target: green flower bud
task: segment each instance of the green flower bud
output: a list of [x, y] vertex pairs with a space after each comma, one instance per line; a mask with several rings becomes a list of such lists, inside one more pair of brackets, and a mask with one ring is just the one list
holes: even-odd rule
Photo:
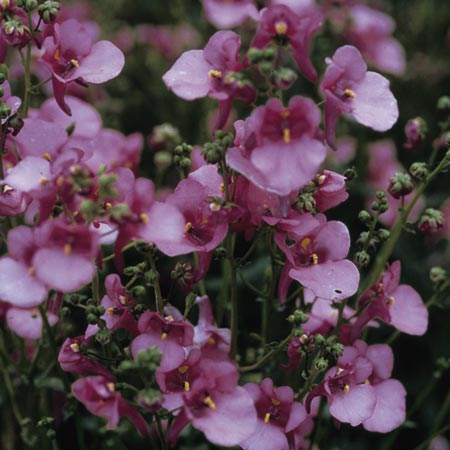
[[415, 187], [415, 185], [411, 177], [407, 173], [397, 172], [394, 176], [390, 178], [390, 183], [388, 188], [388, 192], [396, 199], [400, 198], [412, 192]]
[[418, 230], [427, 234], [433, 233], [442, 228], [444, 224], [445, 220], [443, 215], [441, 211], [431, 208], [427, 208], [420, 218], [417, 227]]
[[381, 242], [387, 241], [390, 238], [391, 234], [389, 230], [385, 229], [382, 228], [382, 229], [377, 230], [377, 236]]
[[328, 361], [324, 358], [318, 358], [315, 363], [315, 366], [317, 370], [323, 371], [327, 369], [328, 367]]
[[88, 314], [86, 318], [88, 323], [93, 325], [97, 324], [98, 320], [98, 317], [94, 314]]
[[98, 343], [102, 345], [106, 345], [111, 341], [112, 333], [111, 331], [105, 328], [97, 331], [95, 338]]
[[364, 210], [363, 210], [359, 212], [358, 216], [358, 220], [364, 224], [364, 225], [368, 225], [370, 224], [372, 220], [372, 216], [371, 215], [368, 211]]
[[365, 251], [361, 251], [354, 254], [354, 262], [357, 266], [359, 269], [366, 267], [370, 262], [371, 258], [369, 254]]
[[264, 59], [264, 51], [251, 47], [247, 53], [248, 58], [250, 63], [252, 64], [256, 64], [260, 62]]
[[448, 276], [448, 274], [446, 270], [440, 267], [435, 266], [437, 267], [432, 267], [430, 271], [430, 278], [432, 282], [438, 286], [442, 285], [447, 280]]
[[418, 181], [423, 181], [428, 176], [429, 172], [427, 164], [422, 162], [415, 162], [410, 166], [409, 171], [413, 178]]

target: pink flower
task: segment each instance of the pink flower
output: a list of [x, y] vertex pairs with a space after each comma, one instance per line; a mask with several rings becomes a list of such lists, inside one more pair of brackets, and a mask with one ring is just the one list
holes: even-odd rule
[[320, 111], [312, 100], [296, 96], [291, 98], [289, 105], [286, 109], [278, 99], [272, 99], [264, 106], [254, 109], [250, 117], [244, 121], [237, 121], [235, 125], [236, 133], [235, 146], [227, 151], [227, 162], [231, 168], [239, 172], [261, 189], [283, 196], [287, 196], [293, 191], [307, 184], [317, 172], [326, 155], [326, 149], [322, 142], [316, 137], [320, 121]]
[[322, 26], [323, 16], [317, 9], [305, 9], [300, 16], [284, 4], [278, 4], [269, 6], [260, 11], [260, 15], [259, 26], [251, 46], [258, 48], [264, 48], [273, 41], [282, 46], [290, 46], [293, 58], [307, 79], [313, 82], [317, 82], [317, 73], [309, 57], [309, 43], [313, 35]]
[[204, 0], [202, 1], [206, 16], [209, 21], [218, 28], [232, 28], [241, 24], [248, 18], [255, 20], [258, 20], [258, 12], [256, 8], [254, 0], [235, 0], [231, 2], [228, 0]]
[[148, 435], [148, 427], [144, 419], [127, 401], [123, 399], [121, 394], [115, 391], [115, 383], [109, 379], [102, 376], [91, 376], [77, 380], [72, 386], [72, 393], [92, 414], [106, 418], [107, 422], [106, 429], [115, 429], [117, 426], [121, 417], [126, 416], [136, 427], [143, 436]]
[[122, 52], [109, 41], [99, 41], [93, 45], [91, 35], [81, 23], [74, 19], [70, 19], [62, 23], [54, 25], [54, 34], [44, 40], [42, 47], [43, 51], [42, 59], [47, 65], [51, 71], [55, 98], [59, 106], [69, 115], [71, 114], [70, 107], [64, 102], [64, 94], [67, 84], [77, 80], [97, 84], [105, 82], [117, 76], [121, 71], [124, 65], [124, 57]]
[[316, 208], [321, 212], [323, 212], [338, 205], [348, 199], [348, 194], [346, 191], [345, 177], [337, 173], [327, 170], [325, 170], [316, 177], [315, 181], [319, 188], [313, 193], [316, 204]]
[[[39, 339], [42, 334], [42, 316], [37, 308], [22, 309], [24, 308], [10, 307], [6, 313], [6, 318], [8, 326], [18, 335], [27, 339]], [[48, 322], [52, 326], [58, 322], [58, 316], [50, 311], [46, 313]]]
[[294, 430], [299, 427], [307, 417], [306, 410], [302, 404], [294, 401], [294, 392], [289, 386], [285, 386], [274, 388], [272, 380], [266, 377], [259, 386], [253, 383], [249, 383], [243, 386], [254, 401], [258, 417], [257, 423], [256, 427], [251, 436], [240, 443], [240, 446], [245, 450], [287, 450], [292, 447], [294, 436]]
[[325, 94], [326, 103], [325, 108], [325, 131], [327, 143], [332, 147], [336, 147], [335, 129], [339, 116], [343, 113], [352, 115], [357, 122], [379, 131], [385, 131], [391, 128], [397, 120], [398, 116], [397, 102], [389, 88], [389, 81], [377, 73], [368, 71], [360, 53], [355, 47], [347, 45], [338, 49], [332, 57], [327, 59], [328, 66], [319, 89]]
[[335, 221], [326, 222], [324, 215], [318, 215], [314, 217], [308, 214], [299, 217], [297, 226], [286, 233], [279, 232], [275, 235], [275, 240], [280, 249], [285, 253], [287, 260], [280, 278], [279, 295], [280, 299], [284, 301], [291, 278], [294, 279], [313, 291], [316, 296], [325, 299], [337, 301], [350, 297], [356, 292], [359, 282], [359, 273], [355, 265], [345, 258], [348, 253], [350, 245], [350, 237], [347, 229], [343, 223]]
[[186, 100], [192, 100], [208, 96], [219, 101], [219, 117], [216, 125], [217, 129], [223, 128], [229, 116], [234, 98], [242, 98], [248, 105], [255, 97], [255, 90], [248, 84], [242, 82], [235, 75], [245, 67], [244, 63], [239, 62], [240, 38], [236, 33], [229, 31], [219, 31], [212, 36], [203, 50], [191, 50], [182, 54], [169, 71], [164, 74], [163, 80], [167, 87], [173, 91], [176, 95]]

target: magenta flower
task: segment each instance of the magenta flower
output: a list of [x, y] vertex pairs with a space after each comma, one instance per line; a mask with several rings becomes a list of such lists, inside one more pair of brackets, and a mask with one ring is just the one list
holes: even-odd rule
[[109, 274], [105, 280], [106, 294], [102, 299], [101, 304], [105, 309], [105, 313], [101, 317], [106, 323], [106, 327], [111, 330], [119, 329], [122, 328], [128, 330], [131, 334], [135, 336], [139, 334], [139, 332], [136, 320], [130, 310], [132, 308], [137, 304], [126, 292], [117, 274]]
[[325, 96], [326, 101], [325, 108], [325, 131], [327, 143], [332, 147], [336, 148], [335, 128], [340, 115], [343, 113], [352, 115], [356, 121], [377, 131], [385, 131], [391, 128], [397, 120], [398, 116], [397, 102], [389, 88], [389, 81], [377, 73], [368, 71], [360, 53], [355, 47], [347, 45], [337, 49], [333, 57], [327, 59], [328, 66], [320, 87]]
[[350, 338], [351, 342], [358, 338], [367, 323], [374, 318], [378, 318], [390, 324], [399, 330], [408, 334], [415, 335], [422, 335], [426, 332], [428, 325], [428, 311], [419, 294], [410, 285], [400, 285], [401, 266], [400, 261], [396, 261], [390, 265], [385, 273], [381, 277], [380, 281], [366, 291], [358, 301], [358, 308], [364, 308], [357, 320], [351, 328]]
[[[9, 327], [18, 335], [24, 338], [36, 340], [40, 338], [42, 334], [42, 318], [38, 308], [32, 308], [26, 309], [14, 307], [10, 307], [6, 313], [6, 320]], [[50, 311], [46, 313], [48, 322], [52, 326], [58, 322], [58, 316]]]
[[150, 312], [146, 311], [139, 319], [138, 324], [138, 329], [141, 334], [134, 339], [131, 344], [131, 351], [134, 359], [140, 351], [156, 346], [162, 355], [160, 366], [161, 371], [169, 371], [178, 367], [184, 360], [186, 355], [185, 348], [193, 344], [194, 330], [193, 326], [183, 319], [182, 315], [175, 317], [171, 314], [163, 318], [158, 312]]
[[325, 169], [321, 174], [316, 177], [315, 181], [318, 186], [317, 191], [313, 194], [316, 202], [316, 208], [321, 212], [323, 212], [338, 205], [348, 199], [348, 194], [346, 190], [345, 177], [337, 173]]
[[250, 47], [263, 48], [273, 42], [283, 46], [290, 46], [294, 60], [307, 79], [313, 82], [317, 82], [317, 73], [309, 57], [309, 44], [313, 34], [322, 26], [323, 16], [317, 9], [305, 9], [301, 15], [298, 15], [286, 5], [282, 4], [268, 6], [262, 10], [261, 9], [258, 30]]
[[259, 386], [253, 383], [249, 383], [243, 386], [254, 401], [258, 417], [257, 424], [251, 436], [240, 443], [240, 446], [245, 450], [287, 450], [293, 446], [294, 430], [300, 426], [307, 416], [304, 406], [300, 403], [294, 401], [294, 392], [289, 386], [285, 386], [274, 388], [272, 380], [266, 377]]
[[404, 74], [406, 66], [404, 50], [401, 45], [396, 39], [392, 38], [392, 34], [395, 28], [395, 22], [390, 16], [361, 4], [356, 4], [348, 9], [351, 17], [349, 28], [345, 31], [345, 37], [350, 44], [355, 45], [369, 62], [380, 70], [398, 75]]
[[123, 399], [121, 394], [115, 391], [115, 383], [109, 379], [102, 376], [91, 376], [77, 380], [72, 386], [72, 393], [92, 414], [103, 417], [107, 420], [106, 429], [115, 429], [117, 426], [121, 417], [126, 416], [136, 427], [143, 436], [148, 435], [148, 426], [144, 419], [127, 401]]
[[82, 346], [88, 342], [86, 340], [82, 335], [74, 338], [67, 338], [64, 342], [60, 350], [58, 357], [58, 362], [63, 370], [69, 372], [83, 376], [90, 374], [102, 375], [110, 380], [114, 380], [114, 377], [111, 372], [98, 362], [89, 358], [82, 353]]
[[241, 98], [247, 104], [252, 102], [255, 97], [255, 90], [248, 84], [239, 80], [236, 76], [245, 66], [243, 63], [239, 62], [240, 38], [236, 33], [229, 31], [219, 31], [212, 36], [203, 50], [191, 50], [182, 54], [169, 71], [164, 74], [163, 80], [167, 87], [173, 91], [176, 95], [186, 100], [192, 100], [208, 96], [219, 101], [219, 116], [216, 126], [217, 130], [223, 128], [228, 118], [234, 98]]
[[254, 109], [250, 117], [244, 121], [235, 122], [236, 135], [235, 146], [227, 152], [227, 163], [235, 170], [239, 172], [261, 189], [283, 196], [287, 196], [293, 191], [307, 184], [317, 172], [326, 155], [326, 149], [322, 142], [316, 137], [320, 121], [320, 112], [314, 102], [309, 99], [296, 96], [291, 99], [286, 109], [278, 99], [272, 99], [264, 106]]
[[256, 8], [254, 0], [234, 0], [231, 2], [228, 0], [204, 0], [202, 1], [206, 17], [210, 22], [218, 28], [232, 28], [241, 24], [248, 18], [255, 20], [258, 20], [258, 12]]
[[[280, 279], [279, 297], [283, 302], [291, 279], [296, 280], [306, 287], [312, 290], [315, 295], [323, 299], [338, 301], [349, 297], [356, 292], [359, 282], [359, 273], [355, 265], [345, 258], [348, 253], [350, 245], [350, 237], [347, 229], [343, 223], [335, 221], [326, 222], [324, 215], [313, 216], [306, 214], [300, 217], [297, 227], [286, 234], [281, 232], [276, 234], [275, 240], [280, 249], [285, 253], [287, 260]], [[289, 245], [285, 240], [289, 238]]]
[[178, 414], [169, 431], [168, 435], [170, 444], [174, 446], [182, 429], [189, 423], [204, 433], [207, 439], [212, 443], [223, 446], [233, 446], [239, 444], [251, 435], [257, 423], [255, 407], [251, 397], [244, 388], [236, 385], [239, 376], [235, 366], [227, 362], [220, 362], [214, 361], [204, 368], [201, 375], [189, 386], [189, 390], [183, 394], [183, 408]]
[[117, 76], [121, 71], [124, 65], [124, 55], [115, 45], [108, 41], [99, 41], [93, 45], [91, 35], [81, 23], [74, 19], [70, 19], [62, 23], [54, 25], [54, 34], [44, 40], [42, 47], [44, 52], [41, 60], [46, 63], [51, 72], [55, 99], [63, 111], [70, 115], [71, 113], [69, 106], [64, 102], [64, 95], [67, 84], [74, 81], [79, 81], [97, 84], [105, 82]]
[[330, 369], [325, 376], [325, 380], [315, 387], [308, 395], [305, 402], [306, 410], [310, 411], [312, 399], [317, 396], [326, 396], [329, 403], [329, 410], [331, 415], [341, 422], [349, 423], [353, 426], [357, 426], [371, 417], [374, 412], [377, 401], [377, 397], [374, 388], [370, 383], [366, 382], [373, 372], [373, 367], [369, 359], [361, 355], [357, 349], [353, 347], [345, 347], [343, 355], [338, 360], [338, 367]]
[[207, 165], [191, 173], [188, 178], [180, 182], [174, 192], [166, 199], [165, 203], [155, 203], [149, 216], [148, 224], [141, 234], [144, 239], [155, 244], [165, 255], [174, 256], [195, 252], [210, 252], [220, 244], [226, 235], [228, 218], [226, 211], [222, 211], [220, 204], [214, 201], [214, 197], [223, 200], [222, 183], [222, 177], [218, 174], [216, 166]]

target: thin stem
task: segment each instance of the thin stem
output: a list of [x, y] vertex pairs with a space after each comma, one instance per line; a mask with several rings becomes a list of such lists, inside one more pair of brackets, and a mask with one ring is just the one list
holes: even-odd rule
[[401, 232], [413, 208], [420, 197], [424, 192], [430, 183], [440, 171], [444, 169], [450, 162], [445, 158], [443, 158], [437, 167], [431, 172], [423, 183], [416, 190], [413, 197], [400, 216], [400, 217], [391, 229], [391, 236], [381, 249], [370, 272], [362, 284], [359, 292], [364, 292], [378, 280], [381, 275], [390, 256], [397, 242], [401, 235]]
[[162, 426], [160, 417], [156, 415], [155, 418], [157, 426], [158, 431], [158, 435], [159, 435], [162, 447], [163, 450], [169, 450], [164, 432]]
[[432, 430], [432, 434], [434, 434], [439, 428], [443, 422], [450, 408], [450, 388], [445, 399], [434, 422], [434, 425]]
[[262, 357], [255, 363], [251, 365], [247, 366], [240, 367], [239, 370], [242, 373], [250, 372], [258, 369], [264, 365], [268, 361], [279, 351], [285, 347], [289, 343], [292, 338], [292, 333], [287, 337], [274, 348], [267, 353], [267, 354]]
[[[23, 107], [23, 112], [22, 110], [23, 117], [27, 117], [30, 104], [31, 94], [31, 73], [30, 69], [31, 61], [31, 55], [32, 39], [27, 43], [26, 50], [26, 54], [24, 64], [24, 68], [25, 72], [24, 76], [25, 86], [24, 98]], [[28, 13], [28, 20], [30, 32], [33, 29], [31, 19], [30, 13]]]
[[231, 315], [230, 320], [231, 338], [230, 353], [233, 358], [235, 357], [237, 350], [238, 317], [237, 287], [237, 276], [236, 266], [233, 254], [234, 253], [233, 236], [228, 234], [225, 240], [225, 244], [226, 248], [228, 269], [230, 285], [229, 287], [230, 291]]
[[148, 255], [148, 260], [150, 264], [150, 266], [154, 273], [154, 277], [153, 286], [155, 295], [156, 305], [157, 311], [161, 314], [163, 314], [164, 310], [164, 302], [161, 289], [159, 282], [159, 273], [157, 270], [154, 258], [152, 253], [150, 252]]
[[435, 437], [444, 433], [448, 430], [450, 429], [450, 424], [448, 424], [448, 425], [442, 428], [433, 434], [419, 445], [412, 450], [422, 450], [426, 449], [428, 445]]

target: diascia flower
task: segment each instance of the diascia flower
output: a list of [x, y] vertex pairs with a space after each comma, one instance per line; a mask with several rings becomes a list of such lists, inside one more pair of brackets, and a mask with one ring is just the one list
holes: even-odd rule
[[208, 96], [219, 101], [219, 117], [215, 127], [218, 129], [222, 128], [228, 119], [232, 104], [234, 98], [242, 98], [247, 104], [252, 102], [255, 97], [255, 90], [247, 83], [240, 80], [238, 74], [245, 68], [245, 64], [239, 61], [239, 52], [241, 44], [240, 38], [236, 33], [229, 31], [219, 31], [212, 36], [203, 50], [191, 50], [182, 54], [168, 72], [164, 73], [163, 80], [167, 87], [173, 91], [176, 95], [186, 100], [192, 100]]
[[74, 81], [79, 81], [97, 84], [105, 82], [117, 76], [121, 71], [125, 62], [123, 53], [113, 44], [108, 41], [100, 41], [93, 44], [91, 35], [81, 23], [74, 19], [70, 19], [60, 24], [54, 24], [53, 35], [46, 38], [42, 46], [43, 50], [42, 61], [46, 63], [51, 72], [55, 99], [63, 111], [70, 115], [70, 109], [64, 100], [64, 95], [67, 84]]
[[314, 177], [325, 158], [326, 152], [325, 146], [317, 136], [320, 120], [320, 111], [312, 100], [295, 95], [290, 101], [287, 108], [277, 99], [271, 99], [266, 105], [254, 109], [250, 117], [244, 121], [240, 120], [235, 122], [236, 138], [234, 143], [235, 147], [229, 149], [227, 156], [227, 163], [235, 170], [239, 172], [261, 189], [283, 196], [287, 196], [293, 191], [307, 184]]
[[229, 0], [203, 0], [203, 5], [207, 19], [214, 25], [219, 28], [231, 28], [239, 25], [244, 22], [247, 18], [251, 18], [254, 20], [258, 20], [258, 12], [256, 8], [254, 0], [234, 0], [230, 2]]
[[377, 131], [385, 131], [391, 128], [398, 119], [398, 109], [397, 102], [389, 88], [389, 81], [378, 73], [367, 71], [367, 66], [360, 53], [355, 47], [347, 45], [337, 49], [333, 56], [327, 59], [328, 66], [320, 86], [320, 90], [324, 93], [326, 101], [325, 106], [325, 131], [327, 143], [332, 147], [336, 148], [335, 128], [340, 115], [344, 113], [352, 115], [356, 121]]

